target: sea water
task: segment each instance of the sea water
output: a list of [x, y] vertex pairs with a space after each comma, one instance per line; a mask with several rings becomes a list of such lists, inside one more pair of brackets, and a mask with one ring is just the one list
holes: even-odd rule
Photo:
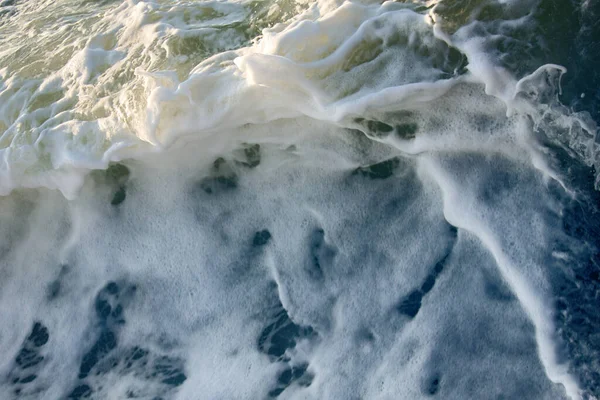
[[600, 93], [599, 3], [595, 0], [262, 1], [140, 0], [1, 0], [0, 13], [0, 399], [550, 399], [593, 399], [600, 395], [600, 198], [598, 121]]

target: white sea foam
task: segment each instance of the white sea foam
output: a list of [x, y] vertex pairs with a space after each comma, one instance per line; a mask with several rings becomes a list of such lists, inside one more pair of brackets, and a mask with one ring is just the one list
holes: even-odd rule
[[[35, 365], [35, 387], [3, 381], [0, 391], [9, 395], [18, 386], [24, 396], [66, 397], [73, 388], [87, 386], [96, 398], [153, 397], [158, 395], [183, 399], [256, 398], [333, 399], [446, 398], [582, 398], [581, 388], [558, 353], [561, 343], [554, 326], [553, 294], [545, 257], [557, 254], [549, 238], [558, 230], [562, 197], [547, 189], [557, 182], [572, 196], [535, 133], [540, 131], [591, 166], [596, 163], [595, 123], [584, 115], [570, 113], [554, 99], [564, 67], [548, 64], [519, 79], [497, 63], [472, 24], [448, 33], [434, 6], [423, 10], [418, 4], [389, 2], [281, 2], [262, 7], [248, 2], [129, 1], [89, 8], [77, 2], [17, 3], [14, 14], [0, 26], [4, 33], [19, 26], [28, 40], [4, 35], [0, 81], [0, 193], [0, 220], [4, 237], [0, 290], [0, 352], [10, 356], [0, 363], [0, 371], [11, 378], [21, 373], [15, 362], [35, 321], [42, 321], [50, 333], [50, 342], [39, 350], [46, 357]], [[119, 343], [100, 355], [86, 374], [83, 364], [106, 331]], [[185, 371], [186, 381], [171, 385], [163, 372], [147, 373], [162, 362], [172, 371]], [[103, 316], [98, 303], [105, 297], [122, 308], [124, 320]], [[144, 364], [124, 355], [136, 346], [145, 348]], [[113, 162], [123, 162], [129, 170], [104, 170]], [[107, 283], [111, 281], [120, 288], [113, 294]]]

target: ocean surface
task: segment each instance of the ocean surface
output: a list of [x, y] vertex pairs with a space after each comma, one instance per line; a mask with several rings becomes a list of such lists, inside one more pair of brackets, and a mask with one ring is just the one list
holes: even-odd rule
[[76, 399], [221, 400], [247, 399], [384, 400], [399, 399], [590, 400], [600, 398], [600, 55], [600, 0], [439, 0], [415, 1], [263, 0], [0, 0], [0, 399]]

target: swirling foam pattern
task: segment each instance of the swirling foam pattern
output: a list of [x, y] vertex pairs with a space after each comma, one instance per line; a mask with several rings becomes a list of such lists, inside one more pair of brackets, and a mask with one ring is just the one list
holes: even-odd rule
[[3, 0], [0, 4], [0, 294], [0, 392], [2, 398], [93, 399], [593, 399], [600, 396], [600, 316], [597, 311], [600, 288], [599, 152], [596, 123], [600, 81], [596, 71], [596, 1], [542, 0], [316, 1], [82, 0]]

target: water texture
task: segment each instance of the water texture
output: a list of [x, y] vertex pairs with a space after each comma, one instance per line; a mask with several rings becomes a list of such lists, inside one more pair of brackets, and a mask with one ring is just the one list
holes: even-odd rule
[[0, 359], [0, 399], [549, 399], [596, 399], [600, 397], [600, 141], [597, 137], [599, 112], [600, 6], [597, 0], [261, 1], [141, 0], [1, 0], [0, 5]]

